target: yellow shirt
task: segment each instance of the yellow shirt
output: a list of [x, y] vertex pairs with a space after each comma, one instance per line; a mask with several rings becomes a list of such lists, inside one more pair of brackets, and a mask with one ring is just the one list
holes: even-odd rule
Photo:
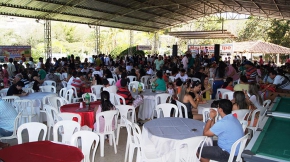
[[249, 88], [249, 84], [238, 84], [234, 86], [234, 91], [240, 91], [247, 90], [248, 92]]

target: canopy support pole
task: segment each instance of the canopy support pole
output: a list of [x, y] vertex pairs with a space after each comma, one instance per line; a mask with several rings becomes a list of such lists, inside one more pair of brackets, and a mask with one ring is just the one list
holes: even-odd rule
[[276, 65], [280, 65], [280, 62], [279, 57], [280, 59], [280, 54], [278, 52], [277, 57], [277, 61]]
[[133, 38], [134, 40], [133, 35], [133, 30], [131, 30], [129, 31], [129, 35], [130, 45], [129, 46], [128, 55], [132, 55], [132, 48], [131, 48], [133, 44]]
[[95, 37], [96, 35], [95, 40], [96, 38], [95, 47], [95, 51], [96, 55], [100, 54], [100, 26], [96, 26], [95, 29], [95, 35], [96, 33]]
[[157, 54], [158, 48], [159, 37], [158, 36], [156, 31], [154, 34], [154, 45], [152, 54]]
[[44, 39], [45, 51], [45, 55], [46, 59], [51, 58], [52, 58], [52, 50], [51, 35], [51, 20], [45, 20], [44, 29]]

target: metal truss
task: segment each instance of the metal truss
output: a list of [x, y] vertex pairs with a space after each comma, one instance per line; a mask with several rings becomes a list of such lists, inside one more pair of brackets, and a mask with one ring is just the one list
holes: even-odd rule
[[45, 20], [44, 29], [44, 42], [45, 56], [46, 60], [48, 58], [52, 58], [52, 49], [51, 34], [51, 20]]
[[100, 26], [95, 26], [95, 38], [96, 36], [95, 45], [95, 51], [96, 55], [100, 54], [101, 50], [100, 52]]

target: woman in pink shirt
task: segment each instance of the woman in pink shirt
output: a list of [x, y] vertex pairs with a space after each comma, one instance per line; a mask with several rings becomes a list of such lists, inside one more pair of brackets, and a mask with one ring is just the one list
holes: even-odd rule
[[239, 79], [239, 75], [238, 74], [234, 68], [234, 67], [231, 66], [233, 65], [230, 65], [226, 67], [226, 73], [227, 77], [229, 77], [233, 78], [233, 81], [235, 81]]

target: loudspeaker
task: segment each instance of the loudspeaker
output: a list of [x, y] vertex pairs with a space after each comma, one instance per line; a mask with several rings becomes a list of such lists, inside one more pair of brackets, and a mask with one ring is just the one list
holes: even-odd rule
[[220, 53], [220, 44], [215, 44], [214, 47], [214, 54], [215, 60], [218, 64], [219, 61]]
[[178, 45], [177, 47], [177, 45], [173, 45], [172, 48], [172, 56], [177, 56]]

